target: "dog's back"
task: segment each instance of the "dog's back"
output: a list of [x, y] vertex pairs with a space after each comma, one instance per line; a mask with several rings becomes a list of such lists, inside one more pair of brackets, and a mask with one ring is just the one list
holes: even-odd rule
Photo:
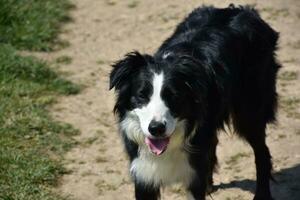
[[[256, 10], [250, 7], [239, 7], [229, 6], [228, 8], [220, 9], [212, 7], [201, 7], [196, 9], [181, 23], [177, 27], [172, 36], [163, 43], [156, 53], [156, 57], [162, 57], [165, 52], [169, 51], [180, 54], [190, 54], [195, 57], [200, 59], [205, 58], [202, 62], [216, 74], [217, 87], [224, 88], [223, 92], [218, 99], [212, 99], [212, 106], [223, 105], [223, 119], [220, 119], [220, 124], [228, 120], [230, 113], [232, 117], [235, 127], [238, 132], [244, 132], [240, 129], [248, 129], [245, 127], [241, 127], [241, 124], [247, 124], [254, 119], [258, 123], [262, 124], [274, 121], [277, 102], [277, 95], [275, 90], [276, 76], [278, 70], [280, 66], [275, 59], [275, 53], [278, 35], [271, 27], [262, 20]], [[223, 100], [226, 105], [216, 101]], [[185, 42], [185, 46], [181, 45]]]

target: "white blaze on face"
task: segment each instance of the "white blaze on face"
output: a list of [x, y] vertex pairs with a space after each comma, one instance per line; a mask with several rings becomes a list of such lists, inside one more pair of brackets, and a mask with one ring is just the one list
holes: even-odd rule
[[151, 97], [149, 103], [141, 108], [134, 109], [134, 111], [138, 117], [140, 122], [141, 127], [143, 132], [146, 136], [151, 137], [151, 135], [149, 131], [148, 130], [149, 125], [152, 120], [165, 123], [166, 125], [166, 136], [170, 136], [173, 132], [175, 130], [176, 120], [170, 113], [170, 111], [161, 97], [161, 92], [163, 85], [164, 80], [164, 76], [163, 73], [158, 74], [154, 73], [152, 85], [153, 87], [153, 92]]

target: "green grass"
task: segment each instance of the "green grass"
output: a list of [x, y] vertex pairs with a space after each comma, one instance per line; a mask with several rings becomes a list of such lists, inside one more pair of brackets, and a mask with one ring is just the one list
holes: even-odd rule
[[112, 6], [116, 5], [116, 1], [114, 0], [107, 0], [105, 1], [107, 5]]
[[99, 59], [96, 63], [100, 65], [102, 65], [106, 63], [104, 60]]
[[108, 162], [108, 159], [102, 156], [98, 156], [98, 158], [97, 156], [95, 160], [96, 162], [97, 163], [101, 163]]
[[[17, 92], [19, 96], [35, 96], [39, 95], [42, 91], [47, 90], [52, 91], [56, 91], [62, 94], [74, 94], [79, 92], [79, 88], [73, 84], [61, 78], [54, 72], [48, 68], [46, 63], [39, 61], [33, 57], [24, 57], [18, 56], [16, 51], [12, 47], [8, 45], [2, 45], [0, 48], [0, 76], [1, 86], [0, 90], [5, 94], [9, 95], [13, 95], [12, 93]], [[2, 87], [2, 83], [5, 87]]]
[[238, 153], [230, 157], [230, 159], [224, 162], [228, 165], [236, 165], [241, 158], [245, 157], [249, 157], [249, 154], [247, 153]]
[[27, 50], [49, 51], [58, 46], [65, 46], [66, 42], [57, 40], [57, 36], [60, 31], [61, 22], [65, 22], [70, 21], [66, 11], [72, 7], [68, 0], [0, 0], [0, 44], [10, 44], [14, 46], [18, 49]]
[[279, 79], [286, 81], [288, 81], [297, 80], [298, 76], [298, 73], [295, 71], [285, 71], [279, 74]]
[[130, 8], [136, 8], [139, 4], [139, 2], [135, 0], [133, 0], [127, 4], [127, 7]]
[[61, 56], [57, 58], [55, 59], [57, 60], [55, 60], [57, 64], [65, 64], [65, 65], [73, 63], [72, 62], [72, 58], [68, 56]]
[[[62, 156], [64, 152], [72, 147], [75, 143], [71, 136], [78, 133], [72, 126], [54, 121], [48, 113], [47, 107], [54, 102], [57, 96], [75, 94], [79, 92], [80, 88], [72, 83], [62, 78], [49, 68], [48, 64], [33, 57], [23, 57], [18, 54], [18, 50], [32, 50], [49, 51], [59, 44], [63, 46], [67, 42], [59, 42], [56, 37], [59, 32], [60, 23], [69, 20], [66, 14], [70, 6], [67, 0], [0, 0], [0, 123], [0, 200], [60, 200], [65, 198], [53, 193], [52, 188], [57, 184], [57, 180], [60, 175], [66, 172], [61, 164]], [[60, 60], [65, 63], [68, 59]]]
[[260, 12], [266, 12], [268, 14], [267, 18], [271, 20], [275, 20], [279, 18], [279, 17], [283, 18], [289, 16], [289, 14], [290, 14], [288, 9], [287, 8], [277, 9], [270, 7], [264, 7], [266, 8], [262, 8], [261, 7]]
[[58, 176], [64, 171], [59, 161], [62, 153], [70, 148], [75, 142], [69, 137], [77, 133], [70, 125], [58, 123], [52, 120], [47, 111], [47, 106], [55, 101], [56, 95], [65, 95], [78, 93], [79, 89], [76, 85], [59, 77], [56, 73], [50, 70], [45, 62], [42, 62], [32, 57], [22, 57], [17, 54], [13, 47], [6, 45], [0, 45], [0, 147], [0, 199], [9, 200], [15, 199], [30, 200], [42, 200], [59, 199], [59, 197], [51, 193], [49, 187], [55, 185]]
[[118, 189], [118, 187], [119, 187], [123, 184], [121, 183], [117, 183], [115, 184], [109, 183], [103, 180], [99, 180], [101, 181], [98, 181], [95, 185], [98, 189], [100, 195], [103, 194], [104, 191], [114, 191]]
[[300, 99], [296, 97], [291, 96], [289, 97], [283, 97], [279, 99], [279, 103], [280, 107], [281, 108], [286, 112], [287, 116], [287, 117], [291, 118], [300, 119], [300, 114], [298, 111], [297, 113], [297, 108], [298, 108], [300, 103]]

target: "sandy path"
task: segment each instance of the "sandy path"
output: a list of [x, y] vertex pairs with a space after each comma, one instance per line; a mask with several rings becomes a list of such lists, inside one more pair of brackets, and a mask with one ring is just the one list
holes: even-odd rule
[[[117, 131], [114, 117], [111, 111], [113, 104], [113, 93], [108, 91], [108, 74], [110, 70], [109, 63], [122, 57], [125, 53], [134, 49], [150, 53], [171, 33], [175, 25], [191, 10], [201, 4], [201, 1], [192, 0], [139, 1], [127, 0], [122, 1], [112, 0], [72, 0], [77, 7], [71, 14], [75, 21], [65, 26], [65, 30], [61, 37], [69, 41], [71, 46], [61, 51], [46, 56], [55, 57], [66, 55], [72, 57], [72, 63], [59, 69], [70, 74], [69, 78], [78, 83], [85, 85], [85, 89], [79, 95], [61, 98], [52, 110], [53, 116], [58, 120], [70, 123], [80, 130], [81, 134], [75, 137], [79, 144], [65, 156], [65, 167], [72, 172], [63, 176], [58, 191], [70, 196], [75, 200], [92, 200], [133, 199], [133, 189], [128, 176], [127, 163]], [[276, 199], [300, 200], [300, 110], [299, 106], [300, 88], [299, 56], [300, 52], [300, 1], [295, 0], [277, 1], [238, 1], [238, 4], [255, 3], [262, 12], [262, 16], [274, 26], [281, 34], [279, 60], [283, 62], [284, 68], [281, 73], [285, 73], [279, 81], [279, 91], [283, 101], [279, 114], [279, 122], [277, 126], [270, 126], [268, 130], [269, 135], [268, 142], [273, 155], [274, 167], [279, 184], [272, 184], [272, 189]], [[218, 153], [220, 164], [219, 173], [215, 177], [215, 181], [220, 190], [212, 194], [213, 199], [227, 200], [232, 199], [251, 199], [254, 186], [254, 179], [255, 175], [253, 157], [250, 147], [233, 136], [223, 134], [218, 149]], [[163, 192], [163, 199], [183, 199], [181, 190], [176, 186]], [[228, 6], [229, 1], [202, 1], [207, 4], [213, 3], [217, 6]]]

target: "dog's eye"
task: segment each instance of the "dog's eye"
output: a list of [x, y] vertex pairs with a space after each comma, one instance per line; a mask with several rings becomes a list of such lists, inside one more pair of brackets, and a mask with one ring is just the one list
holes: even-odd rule
[[146, 94], [142, 92], [140, 92], [137, 97], [138, 97], [138, 99], [142, 100], [146, 100], [147, 98]]
[[136, 106], [141, 106], [147, 102], [149, 97], [147, 96], [147, 92], [145, 91], [140, 91], [138, 92], [134, 95], [131, 97], [131, 103]]

